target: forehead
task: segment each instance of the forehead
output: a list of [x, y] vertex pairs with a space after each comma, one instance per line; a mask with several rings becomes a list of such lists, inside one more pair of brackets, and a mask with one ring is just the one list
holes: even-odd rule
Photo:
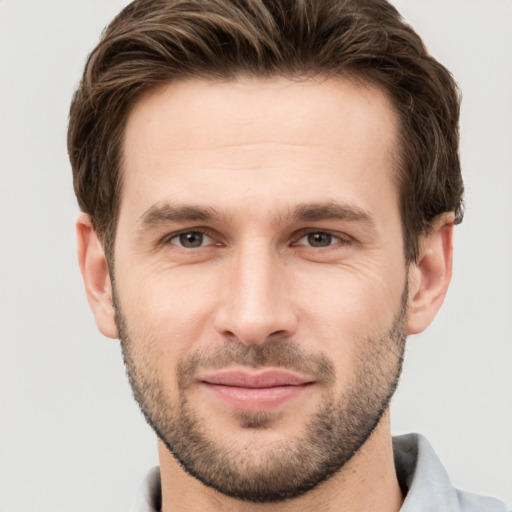
[[228, 206], [238, 197], [243, 197], [246, 204], [253, 200], [258, 202], [266, 192], [284, 201], [301, 203], [337, 198], [320, 195], [334, 196], [334, 190], [349, 196], [357, 190], [390, 188], [393, 184], [397, 145], [397, 118], [387, 96], [376, 87], [362, 85], [346, 79], [334, 79], [295, 81], [283, 78], [266, 80], [245, 78], [227, 82], [194, 80], [180, 81], [160, 86], [146, 94], [134, 107], [127, 121], [124, 146], [123, 190], [120, 210], [147, 207], [147, 202], [184, 201], [206, 202], [212, 206]]

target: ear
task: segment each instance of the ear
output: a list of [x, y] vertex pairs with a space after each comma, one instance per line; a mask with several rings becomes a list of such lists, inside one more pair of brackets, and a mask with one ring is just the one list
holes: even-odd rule
[[452, 276], [453, 234], [453, 214], [448, 213], [440, 216], [435, 222], [428, 234], [421, 237], [419, 242], [419, 253], [417, 262], [410, 265], [409, 274], [409, 301], [407, 317], [407, 334], [415, 334], [424, 331], [431, 323], [443, 303]]
[[110, 338], [118, 338], [118, 332], [115, 320], [115, 312], [112, 301], [112, 287], [107, 263], [102, 246], [88, 214], [81, 213], [77, 220], [76, 227], [79, 265], [82, 275], [88, 301], [94, 315], [98, 329], [106, 336]]

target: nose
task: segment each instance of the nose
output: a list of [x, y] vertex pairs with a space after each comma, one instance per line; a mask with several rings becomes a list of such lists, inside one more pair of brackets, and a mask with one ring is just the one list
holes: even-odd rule
[[216, 330], [225, 337], [238, 340], [247, 345], [259, 344], [272, 337], [278, 337], [289, 338], [296, 332], [298, 321], [287, 280], [285, 265], [276, 254], [264, 246], [257, 248], [253, 245], [238, 252], [230, 263], [229, 276], [223, 284], [222, 302], [216, 315], [215, 324]]

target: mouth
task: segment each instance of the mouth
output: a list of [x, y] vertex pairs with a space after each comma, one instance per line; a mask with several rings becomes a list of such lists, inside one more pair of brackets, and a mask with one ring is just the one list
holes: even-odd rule
[[241, 369], [229, 369], [201, 376], [199, 380], [201, 385], [216, 398], [236, 409], [247, 412], [262, 412], [276, 408], [296, 398], [302, 394], [314, 384], [314, 380], [306, 378], [288, 371], [276, 369], [253, 370]]

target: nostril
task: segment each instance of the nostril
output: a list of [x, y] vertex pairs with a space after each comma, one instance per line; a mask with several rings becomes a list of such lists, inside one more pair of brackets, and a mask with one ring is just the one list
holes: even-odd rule
[[277, 337], [277, 336], [281, 337], [286, 335], [286, 331], [282, 330], [278, 330], [271, 333], [270, 333], [269, 337]]

